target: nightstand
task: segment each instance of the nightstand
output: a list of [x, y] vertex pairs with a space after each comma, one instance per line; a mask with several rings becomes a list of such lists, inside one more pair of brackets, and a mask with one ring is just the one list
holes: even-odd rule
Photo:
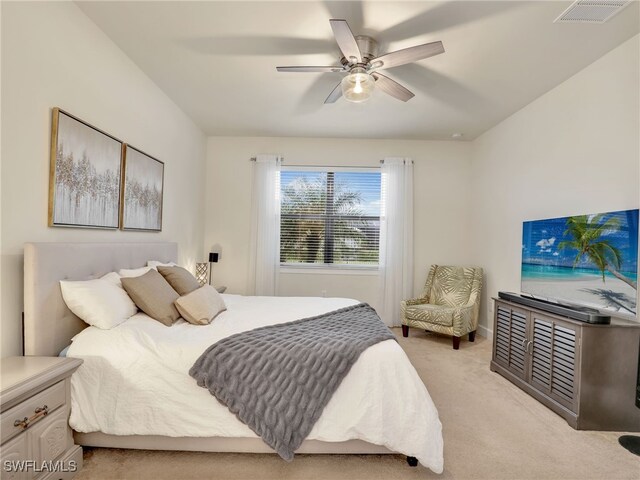
[[225, 286], [218, 286], [220, 287], [215, 287], [219, 294], [220, 293], [224, 293], [226, 291], [227, 287]]
[[82, 448], [74, 444], [71, 429], [68, 424], [70, 409], [70, 376], [82, 363], [81, 359], [50, 357], [10, 357], [0, 360], [0, 428], [2, 478], [28, 480], [33, 479], [44, 480], [71, 479], [82, 467]]

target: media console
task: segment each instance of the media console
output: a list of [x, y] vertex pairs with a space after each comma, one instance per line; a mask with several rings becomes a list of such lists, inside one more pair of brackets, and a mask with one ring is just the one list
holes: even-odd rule
[[610, 319], [610, 324], [598, 324], [575, 320], [559, 313], [551, 313], [543, 308], [519, 303], [502, 298], [494, 298], [493, 353], [491, 363], [491, 370], [500, 374], [562, 417], [574, 428], [582, 430], [598, 430], [640, 432], [640, 410], [635, 405], [638, 374], [638, 358], [640, 347], [640, 324], [615, 317]]
[[596, 310], [584, 307], [571, 307], [565, 306], [555, 303], [537, 299], [530, 297], [508, 292], [499, 292], [497, 297], [511, 302], [535, 308], [576, 320], [593, 324], [610, 324], [611, 316], [603, 314]]

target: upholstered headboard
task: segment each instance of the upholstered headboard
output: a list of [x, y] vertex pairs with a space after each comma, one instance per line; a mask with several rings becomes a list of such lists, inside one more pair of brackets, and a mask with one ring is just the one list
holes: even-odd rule
[[62, 297], [59, 283], [60, 279], [79, 280], [97, 278], [111, 271], [144, 266], [148, 260], [158, 260], [164, 262], [177, 261], [177, 243], [26, 243], [24, 250], [24, 355], [57, 356], [61, 350], [69, 344], [72, 337], [88, 326], [72, 313], [67, 307]]

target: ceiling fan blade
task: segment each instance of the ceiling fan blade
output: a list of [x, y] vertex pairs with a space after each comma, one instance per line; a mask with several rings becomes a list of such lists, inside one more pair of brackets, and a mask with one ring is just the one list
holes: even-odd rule
[[345, 58], [351, 63], [360, 63], [362, 60], [360, 51], [354, 36], [346, 20], [340, 19], [331, 19], [330, 24], [339, 47]]
[[331, 103], [335, 103], [342, 95], [341, 83], [339, 83], [332, 91], [329, 95], [325, 100], [324, 103], [326, 104]]
[[388, 77], [379, 73], [375, 72], [372, 75], [376, 81], [376, 86], [380, 88], [384, 92], [395, 98], [404, 102], [409, 100], [414, 97], [413, 93], [395, 81]]
[[345, 70], [343, 66], [281, 66], [276, 68], [278, 72], [344, 72]]
[[443, 53], [445, 51], [441, 41], [437, 41], [400, 50], [388, 53], [371, 60], [371, 65], [373, 70], [385, 69], [414, 62]]

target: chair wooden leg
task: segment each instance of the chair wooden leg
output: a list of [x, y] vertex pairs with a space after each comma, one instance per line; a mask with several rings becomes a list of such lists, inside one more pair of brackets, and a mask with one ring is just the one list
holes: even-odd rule
[[408, 337], [409, 329], [410, 328], [406, 325], [402, 325], [402, 331], [403, 337]]
[[453, 342], [453, 348], [454, 350], [458, 350], [459, 349], [460, 341], [461, 337], [452, 336]]
[[471, 332], [468, 333], [469, 337], [468, 337], [470, 342], [474, 342], [475, 340], [475, 336], [476, 332], [475, 330]]

